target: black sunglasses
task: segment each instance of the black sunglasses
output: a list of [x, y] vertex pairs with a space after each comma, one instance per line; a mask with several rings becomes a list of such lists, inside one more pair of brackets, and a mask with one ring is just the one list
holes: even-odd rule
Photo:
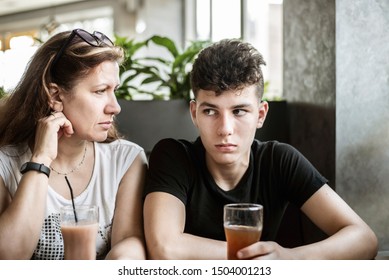
[[114, 43], [104, 34], [95, 30], [92, 34], [82, 29], [74, 29], [71, 33], [54, 58], [52, 64], [51, 62], [50, 72], [52, 73], [53, 70], [56, 64], [63, 54], [66, 49], [71, 43], [73, 39], [76, 35], [80, 38], [85, 42], [92, 46], [96, 47], [109, 46], [114, 46]]

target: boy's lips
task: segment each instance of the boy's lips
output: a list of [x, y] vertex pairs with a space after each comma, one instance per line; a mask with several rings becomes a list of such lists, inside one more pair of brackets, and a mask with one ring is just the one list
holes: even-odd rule
[[223, 151], [230, 151], [234, 150], [237, 146], [237, 145], [230, 143], [225, 143], [221, 144], [216, 144], [215, 146], [218, 150]]

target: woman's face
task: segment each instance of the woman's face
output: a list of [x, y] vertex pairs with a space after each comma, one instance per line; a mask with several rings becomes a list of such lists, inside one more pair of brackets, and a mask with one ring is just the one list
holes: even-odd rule
[[119, 66], [116, 62], [106, 61], [97, 66], [86, 78], [80, 80], [73, 89], [71, 94], [67, 93], [59, 94], [63, 104], [63, 113], [71, 122], [76, 135], [83, 139], [100, 142], [105, 140], [108, 135], [108, 130], [112, 127], [114, 116], [118, 114], [121, 109], [118, 103], [115, 95], [115, 91], [119, 85], [120, 81], [119, 74]]

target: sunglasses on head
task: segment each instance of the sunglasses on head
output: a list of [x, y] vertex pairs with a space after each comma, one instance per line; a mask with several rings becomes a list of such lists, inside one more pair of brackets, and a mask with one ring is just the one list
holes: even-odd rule
[[71, 33], [54, 58], [50, 68], [52, 72], [56, 64], [63, 54], [66, 49], [71, 43], [73, 39], [76, 35], [80, 38], [85, 42], [92, 46], [96, 47], [113, 46], [114, 46], [114, 43], [104, 34], [95, 30], [92, 34], [82, 29], [74, 29]]

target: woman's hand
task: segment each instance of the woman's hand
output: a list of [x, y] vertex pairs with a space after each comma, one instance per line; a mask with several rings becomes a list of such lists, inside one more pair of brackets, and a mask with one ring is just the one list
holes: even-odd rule
[[48, 116], [41, 119], [38, 122], [35, 139], [34, 150], [33, 148], [32, 159], [33, 161], [43, 163], [49, 166], [53, 160], [57, 157], [58, 145], [58, 141], [62, 136], [69, 137], [74, 133], [72, 125], [62, 112], [53, 112]]

